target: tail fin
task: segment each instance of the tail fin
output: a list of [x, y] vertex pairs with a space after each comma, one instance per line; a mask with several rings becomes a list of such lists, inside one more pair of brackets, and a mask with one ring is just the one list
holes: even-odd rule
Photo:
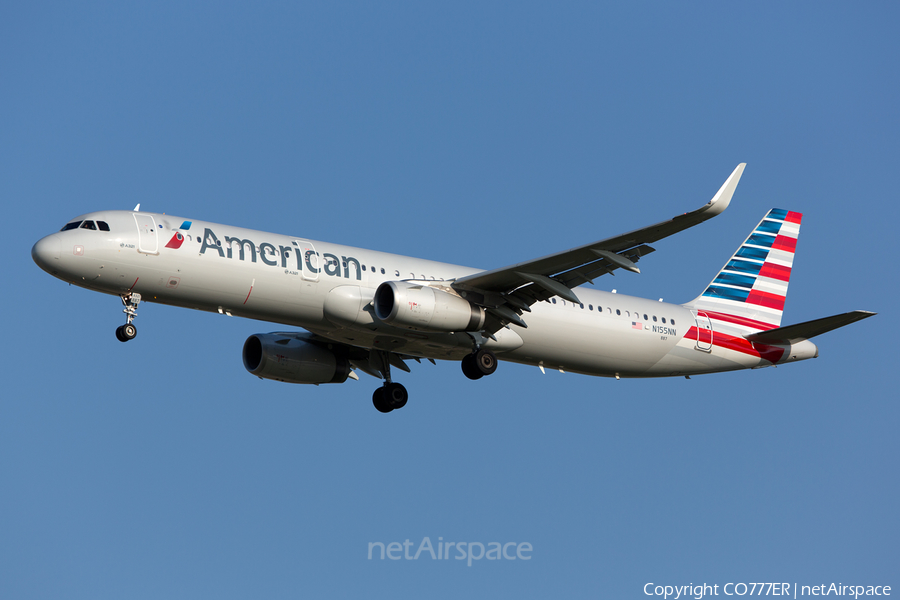
[[779, 209], [771, 209], [700, 296], [684, 306], [697, 311], [706, 312], [710, 318], [753, 330], [769, 330], [780, 326], [802, 215], [798, 213]]

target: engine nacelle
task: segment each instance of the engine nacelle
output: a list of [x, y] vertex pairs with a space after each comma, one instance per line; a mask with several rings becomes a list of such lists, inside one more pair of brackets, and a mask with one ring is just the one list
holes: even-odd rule
[[242, 352], [243, 365], [250, 373], [262, 378], [291, 383], [306, 384], [343, 383], [352, 371], [347, 358], [337, 356], [327, 349], [292, 336], [273, 333], [252, 335], [245, 341]]
[[377, 289], [374, 298], [374, 312], [378, 319], [391, 325], [407, 329], [436, 332], [477, 331], [483, 327], [485, 318], [485, 310], [458, 296], [429, 286], [397, 281], [383, 282]]

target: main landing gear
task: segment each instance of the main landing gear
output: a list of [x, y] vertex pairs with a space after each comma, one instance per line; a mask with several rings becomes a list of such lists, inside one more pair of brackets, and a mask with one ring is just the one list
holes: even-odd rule
[[136, 328], [132, 323], [137, 314], [137, 307], [141, 301], [141, 295], [137, 292], [120, 296], [125, 307], [123, 311], [126, 315], [126, 324], [118, 327], [115, 332], [118, 340], [122, 342], [126, 342], [135, 338], [137, 333]]
[[373, 394], [373, 404], [378, 411], [382, 413], [388, 413], [395, 409], [403, 408], [406, 404], [408, 400], [408, 393], [406, 389], [402, 384], [394, 382], [386, 382], [383, 386], [376, 389]]
[[484, 376], [492, 374], [497, 370], [497, 359], [493, 352], [478, 347], [474, 352], [464, 357], [461, 364], [463, 373], [471, 380], [477, 380]]
[[402, 408], [407, 404], [408, 398], [408, 393], [406, 389], [402, 384], [391, 381], [390, 370], [390, 359], [386, 352], [372, 352], [372, 358], [380, 362], [378, 370], [383, 374], [385, 381], [383, 386], [376, 389], [373, 394], [373, 404], [378, 411], [382, 413], [388, 413], [393, 410]]

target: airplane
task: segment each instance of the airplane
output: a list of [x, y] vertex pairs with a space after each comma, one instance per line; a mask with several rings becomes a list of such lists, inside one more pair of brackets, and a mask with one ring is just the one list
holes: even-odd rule
[[810, 338], [876, 314], [859, 310], [787, 326], [780, 326], [802, 214], [772, 208], [697, 298], [680, 305], [582, 287], [618, 270], [641, 273], [636, 263], [654, 250], [652, 243], [711, 219], [727, 209], [746, 165], [741, 162], [710, 201], [698, 209], [641, 229], [506, 267], [483, 270], [318, 241], [149, 212], [114, 210], [81, 214], [33, 245], [32, 258], [41, 269], [68, 283], [121, 298], [127, 321], [115, 330], [122, 343], [136, 338], [135, 319], [140, 302], [159, 303], [282, 324], [302, 330], [254, 334], [243, 343], [242, 356], [246, 370], [260, 378], [300, 384], [342, 383], [362, 372], [384, 381], [373, 393], [373, 405], [384, 414], [407, 405], [406, 387], [392, 379], [392, 368], [409, 372], [408, 360], [458, 360], [466, 377], [475, 380], [494, 373], [500, 360], [574, 373], [615, 378], [680, 377], [778, 365], [818, 357], [818, 349]]

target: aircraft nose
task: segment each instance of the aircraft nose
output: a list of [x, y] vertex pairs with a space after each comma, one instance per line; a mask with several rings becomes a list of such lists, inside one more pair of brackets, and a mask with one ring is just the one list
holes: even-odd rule
[[54, 273], [58, 268], [61, 247], [61, 243], [58, 234], [52, 234], [41, 239], [35, 243], [32, 249], [32, 257], [35, 263], [41, 268], [49, 273]]

